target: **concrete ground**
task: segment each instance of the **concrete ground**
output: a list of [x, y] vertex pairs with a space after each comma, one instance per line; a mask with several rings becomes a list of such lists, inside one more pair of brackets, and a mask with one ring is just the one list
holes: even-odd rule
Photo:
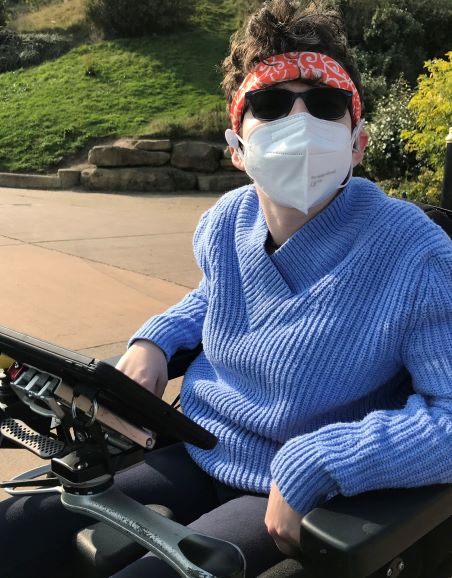
[[[200, 215], [216, 201], [218, 195], [207, 194], [177, 195], [120, 195], [82, 192], [29, 190], [0, 188], [0, 262], [2, 266], [2, 288], [0, 292], [0, 324], [98, 358], [104, 358], [124, 352], [129, 337], [148, 317], [162, 311], [179, 300], [200, 281], [200, 274], [192, 254], [192, 236]], [[23, 470], [45, 463], [26, 451], [2, 449], [0, 453], [0, 479], [7, 479]], [[166, 399], [172, 399], [180, 384], [176, 379], [167, 389]], [[0, 500], [7, 496], [0, 490]]]

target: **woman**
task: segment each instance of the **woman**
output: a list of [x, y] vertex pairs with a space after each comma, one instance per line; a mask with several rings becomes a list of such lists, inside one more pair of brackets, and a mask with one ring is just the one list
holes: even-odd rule
[[[361, 130], [361, 86], [336, 13], [318, 5], [301, 13], [293, 3], [275, 1], [266, 5], [250, 20], [244, 36], [236, 36], [225, 64], [224, 88], [230, 104], [233, 131], [226, 131], [234, 165], [252, 176], [255, 184], [229, 193], [201, 218], [194, 240], [195, 255], [204, 274], [200, 287], [164, 314], [150, 319], [136, 334], [117, 367], [160, 396], [166, 384], [166, 362], [178, 348], [192, 348], [202, 339], [204, 351], [188, 370], [182, 390], [182, 408], [187, 415], [217, 435], [220, 443], [210, 452], [187, 446], [191, 459], [212, 478], [242, 491], [269, 495], [264, 524], [281, 550], [288, 554], [298, 545], [300, 517], [325, 499], [339, 492], [349, 495], [373, 489], [450, 482], [452, 478], [452, 289], [452, 254], [450, 240], [414, 206], [388, 198], [367, 180], [350, 178], [352, 167], [361, 161], [368, 136]], [[216, 510], [208, 516], [222, 520]]]
[[[452, 251], [449, 239], [413, 205], [388, 198], [368, 180], [351, 178], [351, 169], [361, 161], [367, 140], [361, 121], [362, 87], [337, 13], [320, 3], [303, 11], [295, 1], [275, 0], [265, 4], [250, 20], [245, 31], [233, 39], [230, 56], [225, 60], [223, 86], [230, 104], [232, 130], [226, 132], [234, 166], [248, 173], [255, 183], [224, 195], [201, 219], [194, 237], [194, 252], [204, 275], [199, 287], [166, 312], [149, 320], [135, 335], [117, 368], [160, 397], [167, 383], [166, 364], [177, 349], [194, 347], [202, 340], [204, 350], [185, 375], [181, 396], [183, 412], [217, 436], [219, 444], [211, 451], [178, 444], [149, 455], [148, 463], [117, 477], [121, 488], [138, 500], [163, 503], [173, 509], [178, 520], [197, 531], [235, 542], [246, 555], [247, 576], [255, 576], [298, 548], [300, 520], [311, 508], [338, 493], [349, 495], [380, 488], [452, 482]], [[117, 574], [117, 578], [176, 575], [164, 563], [148, 555]], [[59, 518], [69, 529], [74, 519], [58, 510]]]

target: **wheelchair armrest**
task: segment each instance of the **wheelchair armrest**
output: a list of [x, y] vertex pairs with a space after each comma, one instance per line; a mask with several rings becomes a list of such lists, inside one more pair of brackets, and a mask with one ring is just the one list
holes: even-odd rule
[[189, 350], [178, 350], [173, 356], [170, 360], [168, 364], [168, 379], [170, 380], [180, 376], [184, 375], [189, 366], [202, 351], [203, 349], [201, 342], [196, 348]]
[[322, 577], [341, 576], [341, 578], [366, 578], [402, 553], [452, 516], [452, 486], [447, 484], [409, 489], [396, 489], [375, 491], [346, 498], [340, 495], [308, 513], [301, 521], [301, 559], [304, 567], [315, 569], [314, 575]]

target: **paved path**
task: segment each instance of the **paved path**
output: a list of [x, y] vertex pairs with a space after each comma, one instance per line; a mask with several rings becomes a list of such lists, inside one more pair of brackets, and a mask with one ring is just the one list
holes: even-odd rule
[[[0, 324], [13, 328], [99, 358], [105, 358], [122, 352], [131, 333], [151, 315], [162, 311], [177, 301], [199, 282], [200, 274], [192, 254], [192, 235], [201, 214], [216, 201], [218, 195], [121, 195], [60, 191], [38, 191], [0, 188], [0, 257], [2, 276], [0, 295]], [[0, 479], [7, 479], [26, 468], [43, 463], [24, 450], [0, 450]], [[171, 398], [179, 385], [177, 381], [168, 388], [167, 398]], [[0, 500], [6, 496], [0, 491]]]

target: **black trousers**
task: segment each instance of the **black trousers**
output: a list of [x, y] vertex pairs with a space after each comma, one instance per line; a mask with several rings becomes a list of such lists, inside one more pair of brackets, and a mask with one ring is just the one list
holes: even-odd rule
[[[191, 459], [181, 443], [146, 454], [146, 462], [119, 474], [115, 478], [117, 487], [134, 499], [144, 504], [154, 503], [166, 505], [174, 512], [176, 520], [198, 532], [235, 543], [245, 555], [247, 566], [247, 578], [251, 578], [280, 561], [283, 557], [266, 531], [264, 520], [267, 504], [267, 496], [247, 494], [219, 483], [201, 470]], [[77, 530], [94, 522], [91, 518], [69, 512], [62, 506], [58, 495], [37, 495], [30, 497], [13, 498], [0, 502], [0, 578], [43, 578], [62, 577], [71, 559], [72, 537]], [[116, 574], [114, 578], [136, 578], [146, 576], [157, 578], [176, 578], [176, 572], [163, 562], [151, 555], [147, 555]]]

